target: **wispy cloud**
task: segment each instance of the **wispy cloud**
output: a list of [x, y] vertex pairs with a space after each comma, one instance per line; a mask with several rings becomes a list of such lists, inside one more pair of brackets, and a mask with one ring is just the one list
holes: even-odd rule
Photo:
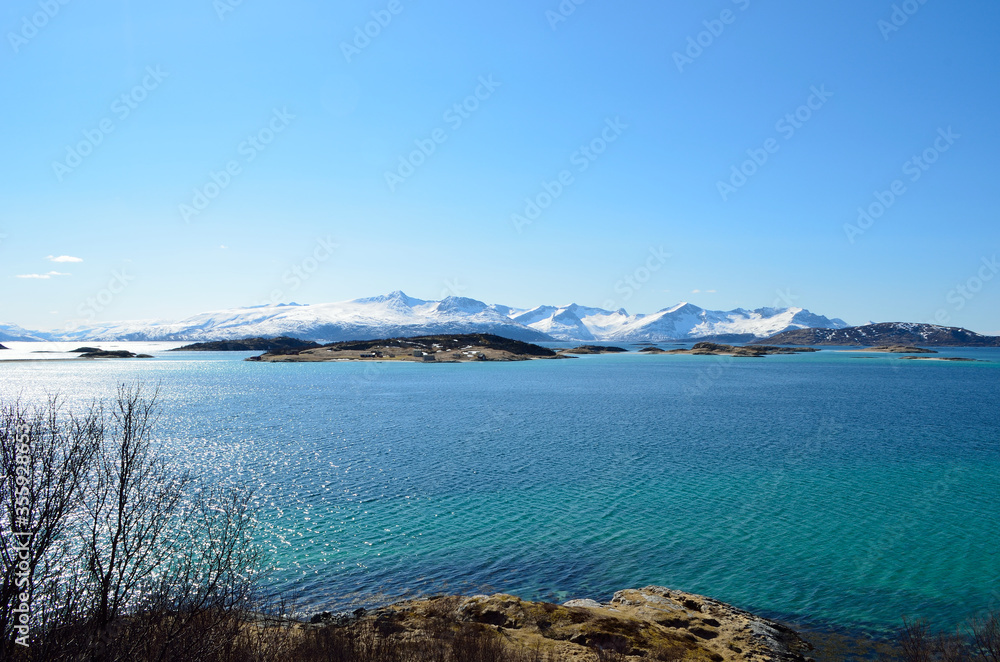
[[53, 277], [64, 276], [68, 276], [71, 274], [52, 271], [42, 274], [28, 274], [16, 275], [17, 278], [24, 279], [49, 279]]
[[46, 257], [50, 262], [65, 263], [76, 263], [83, 262], [82, 258], [65, 255], [57, 256], [50, 255]]
[[715, 289], [702, 290], [700, 289], [695, 289], [690, 293], [694, 294], [707, 293], [715, 293], [718, 291]]

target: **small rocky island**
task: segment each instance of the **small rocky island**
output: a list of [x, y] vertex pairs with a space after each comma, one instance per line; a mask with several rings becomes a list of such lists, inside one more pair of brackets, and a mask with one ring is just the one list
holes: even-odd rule
[[91, 347], [79, 347], [69, 353], [78, 353], [80, 359], [120, 358], [154, 358], [150, 355], [146, 354], [138, 354], [125, 350], [103, 350], [99, 348]]
[[552, 350], [533, 344], [489, 334], [456, 334], [339, 342], [308, 349], [284, 349], [269, 351], [259, 356], [247, 358], [246, 361], [275, 362], [319, 362], [351, 360], [356, 361], [402, 361], [444, 363], [484, 361], [518, 361], [540, 359], [564, 358]]
[[629, 351], [621, 347], [594, 345], [583, 345], [575, 348], [559, 350], [560, 354], [586, 355], [612, 353], [621, 353]]
[[311, 341], [307, 341], [285, 336], [270, 338], [259, 337], [231, 340], [200, 342], [177, 348], [169, 351], [259, 351], [268, 352], [276, 350], [298, 350], [318, 348], [321, 344]]
[[764, 345], [737, 346], [707, 342], [700, 342], [695, 344], [689, 349], [679, 349], [669, 350], [663, 353], [672, 354], [707, 355], [742, 357], [761, 357], [772, 354], [793, 354], [815, 352], [820, 351], [810, 347], [783, 347]]
[[913, 346], [895, 345], [884, 345], [875, 347], [867, 348], [863, 351], [890, 353], [904, 353], [911, 354], [915, 353], [928, 354], [934, 354], [938, 351]]
[[332, 628], [352, 630], [356, 635], [371, 633], [417, 647], [432, 641], [443, 631], [496, 632], [510, 648], [526, 652], [537, 651], [544, 659], [567, 660], [640, 659], [699, 662], [740, 662], [752, 660], [770, 660], [774, 662], [804, 662], [812, 646], [786, 626], [707, 597], [649, 585], [644, 588], [618, 591], [607, 604], [588, 599], [571, 600], [561, 605], [523, 600], [511, 595], [443, 596], [405, 601], [371, 611], [360, 609], [350, 614], [316, 614], [305, 628]]

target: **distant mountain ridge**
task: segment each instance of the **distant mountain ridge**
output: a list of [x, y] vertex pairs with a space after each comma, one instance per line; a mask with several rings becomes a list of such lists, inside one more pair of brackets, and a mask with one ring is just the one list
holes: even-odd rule
[[177, 322], [154, 320], [97, 323], [49, 333], [29, 331], [13, 325], [0, 325], [0, 340], [143, 341], [221, 341], [257, 337], [270, 338], [282, 336], [327, 342], [427, 335], [489, 333], [525, 342], [584, 341], [652, 342], [722, 337], [764, 338], [783, 331], [813, 327], [842, 328], [849, 326], [843, 320], [816, 315], [802, 308], [761, 308], [754, 310], [710, 311], [686, 302], [649, 314], [630, 315], [623, 309], [613, 311], [576, 305], [519, 309], [463, 297], [448, 297], [438, 301], [417, 299], [397, 291], [388, 294], [335, 303], [267, 305], [207, 312]]
[[896, 323], [881, 323], [836, 329], [826, 328], [809, 328], [788, 330], [754, 342], [759, 344], [780, 345], [825, 345], [858, 346], [900, 345], [931, 346], [1000, 347], [1000, 336], [985, 336], [962, 328], [916, 323]]
[[0, 341], [28, 341], [49, 340], [51, 335], [47, 333], [30, 331], [14, 324], [8, 324], [0, 323]]

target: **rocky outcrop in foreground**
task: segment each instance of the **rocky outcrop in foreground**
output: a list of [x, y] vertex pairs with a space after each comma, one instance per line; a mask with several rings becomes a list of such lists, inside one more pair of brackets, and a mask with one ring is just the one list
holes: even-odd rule
[[316, 615], [310, 628], [332, 627], [374, 631], [406, 641], [432, 640], [448, 628], [479, 627], [495, 630], [512, 648], [537, 652], [557, 660], [607, 660], [606, 652], [614, 652], [618, 659], [684, 660], [710, 662], [762, 661], [805, 662], [804, 654], [813, 648], [789, 628], [710, 598], [656, 586], [618, 591], [610, 602], [602, 604], [592, 600], [572, 600], [562, 605], [525, 601], [511, 595], [445, 596], [402, 602], [370, 612], [359, 610], [352, 615]]

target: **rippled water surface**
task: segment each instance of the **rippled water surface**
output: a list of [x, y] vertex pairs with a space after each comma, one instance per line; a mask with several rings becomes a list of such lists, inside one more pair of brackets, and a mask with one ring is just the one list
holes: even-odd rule
[[654, 583], [712, 596], [769, 615], [825, 626], [882, 629], [896, 627], [902, 615], [925, 617], [938, 626], [950, 626], [1000, 601], [1000, 350], [954, 350], [947, 354], [979, 357], [992, 363], [923, 362], [839, 352], [748, 359], [684, 356], [602, 355], [573, 360], [447, 365], [353, 363], [261, 364], [241, 361], [248, 353], [162, 353], [145, 361], [0, 362], [0, 395], [35, 400], [59, 391], [71, 409], [112, 394], [116, 382], [138, 380], [162, 384], [160, 444], [180, 462], [259, 486], [276, 581], [307, 610], [368, 604], [418, 592], [501, 590], [531, 599], [608, 598], [616, 589]]

